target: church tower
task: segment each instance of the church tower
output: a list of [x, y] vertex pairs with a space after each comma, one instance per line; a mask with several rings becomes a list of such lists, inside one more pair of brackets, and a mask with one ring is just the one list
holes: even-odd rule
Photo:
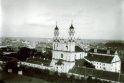
[[53, 45], [53, 50], [57, 50], [58, 48], [59, 36], [59, 29], [56, 23], [56, 27], [54, 29], [54, 35], [53, 42], [54, 40]]
[[69, 40], [74, 41], [74, 33], [75, 33], [73, 25], [71, 24], [70, 28], [69, 29]]
[[74, 35], [75, 33], [73, 25], [71, 23], [70, 29], [69, 27], [69, 32], [68, 45], [69, 48], [68, 51], [73, 52], [75, 51], [75, 39]]
[[59, 29], [56, 23], [56, 26], [54, 30], [54, 40], [58, 40], [59, 38]]
[[69, 70], [73, 68], [75, 64], [75, 60], [78, 59], [83, 58], [83, 52], [76, 51], [75, 40], [74, 33], [75, 33], [73, 25], [71, 23], [71, 26], [69, 28], [69, 35], [68, 39], [63, 39], [59, 37], [59, 27], [58, 29], [57, 24], [54, 30], [54, 34], [53, 45], [52, 56], [52, 60], [50, 64], [50, 65], [52, 68], [51, 70], [59, 72], [69, 72]]

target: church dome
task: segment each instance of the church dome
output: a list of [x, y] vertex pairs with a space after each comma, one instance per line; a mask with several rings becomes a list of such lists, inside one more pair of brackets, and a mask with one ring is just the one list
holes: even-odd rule
[[55, 30], [59, 30], [56, 24]]
[[71, 23], [70, 29], [74, 29], [73, 25]]

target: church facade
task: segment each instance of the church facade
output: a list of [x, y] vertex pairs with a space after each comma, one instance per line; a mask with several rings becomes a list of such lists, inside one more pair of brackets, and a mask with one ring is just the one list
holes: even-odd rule
[[54, 71], [63, 72], [67, 72], [71, 69], [72, 69], [75, 64], [75, 60], [84, 58], [84, 57], [88, 54], [84, 52], [80, 47], [76, 45], [75, 38], [74, 33], [75, 35], [75, 31], [73, 26], [72, 23], [69, 29], [69, 33], [68, 31], [69, 35], [70, 36], [66, 39], [63, 39], [59, 37], [59, 27], [58, 29], [57, 24], [54, 30], [53, 46], [52, 56], [52, 60], [50, 65]]

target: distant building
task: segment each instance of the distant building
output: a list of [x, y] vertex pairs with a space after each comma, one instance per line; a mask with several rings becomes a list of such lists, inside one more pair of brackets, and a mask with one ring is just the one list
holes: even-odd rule
[[98, 49], [92, 49], [88, 52], [90, 53], [84, 58], [86, 59], [94, 65], [96, 69], [107, 71], [116, 72], [121, 72], [121, 61], [118, 55], [117, 51], [106, 50]]
[[0, 46], [0, 50], [3, 52], [13, 52], [13, 48], [12, 50], [11, 46]]
[[75, 64], [75, 60], [84, 58], [87, 54], [88, 53], [86, 53], [78, 46], [76, 46], [75, 39], [75, 35], [74, 37], [75, 31], [73, 26], [72, 23], [69, 29], [69, 35], [68, 39], [63, 39], [59, 37], [59, 27], [58, 29], [57, 24], [54, 30], [54, 35], [53, 44], [52, 59], [50, 66], [52, 66], [52, 69], [59, 72], [67, 72], [71, 69], [72, 69]]

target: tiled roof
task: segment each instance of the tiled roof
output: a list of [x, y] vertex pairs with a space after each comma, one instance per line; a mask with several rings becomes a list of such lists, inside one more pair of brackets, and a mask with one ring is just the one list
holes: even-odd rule
[[50, 66], [50, 64], [51, 60], [45, 60], [37, 58], [33, 58], [35, 59], [31, 58], [26, 61], [27, 62], [35, 64], [43, 64], [45, 66]]
[[81, 67], [85, 65], [83, 64], [87, 61], [84, 59], [80, 59], [75, 61], [75, 66], [80, 66]]
[[91, 61], [93, 61], [105, 63], [111, 63], [112, 59], [113, 61], [114, 56], [107, 56], [103, 55], [91, 54], [89, 53], [85, 58]]
[[76, 67], [74, 67], [68, 72], [77, 74], [81, 75], [92, 76], [98, 78], [111, 80], [116, 81], [118, 81], [119, 73], [114, 72], [110, 72], [106, 71], [98, 70], [90, 68]]
[[83, 52], [83, 49], [78, 46], [75, 46], [75, 52]]
[[[103, 49], [97, 49], [97, 53], [106, 54], [107, 54], [107, 50]], [[115, 50], [110, 50], [110, 54], [113, 55], [115, 54]], [[93, 48], [89, 50], [89, 52], [94, 53], [94, 49]]]
[[75, 61], [75, 67], [86, 67], [91, 68], [95, 68], [94, 65], [88, 62], [84, 59], [79, 59]]

